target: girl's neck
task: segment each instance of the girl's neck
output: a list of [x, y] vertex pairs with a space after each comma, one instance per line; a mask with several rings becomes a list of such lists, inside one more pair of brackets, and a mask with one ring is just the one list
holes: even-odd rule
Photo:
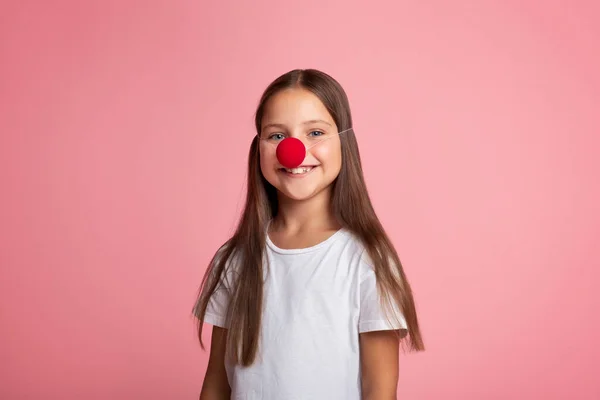
[[275, 231], [284, 231], [290, 234], [295, 234], [307, 232], [337, 230], [340, 226], [332, 212], [331, 207], [331, 194], [329, 190], [328, 189], [309, 199], [300, 201], [294, 200], [280, 196], [279, 201], [279, 206], [277, 215], [272, 222], [270, 230]]

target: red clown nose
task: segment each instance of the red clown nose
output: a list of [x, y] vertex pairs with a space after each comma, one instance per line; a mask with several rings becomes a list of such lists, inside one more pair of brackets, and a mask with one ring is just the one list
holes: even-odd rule
[[304, 145], [302, 141], [297, 138], [289, 137], [281, 141], [277, 146], [276, 151], [276, 155], [278, 160], [284, 167], [289, 168], [294, 168], [299, 166], [303, 161], [306, 155], [306, 150]]

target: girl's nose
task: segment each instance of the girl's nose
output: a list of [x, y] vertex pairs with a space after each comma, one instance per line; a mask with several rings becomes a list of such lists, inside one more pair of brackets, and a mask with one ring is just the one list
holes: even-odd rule
[[277, 145], [276, 151], [276, 155], [279, 162], [286, 168], [294, 168], [299, 166], [303, 161], [306, 156], [306, 149], [304, 143], [300, 140], [296, 138], [292, 137], [288, 137], [282, 141]]

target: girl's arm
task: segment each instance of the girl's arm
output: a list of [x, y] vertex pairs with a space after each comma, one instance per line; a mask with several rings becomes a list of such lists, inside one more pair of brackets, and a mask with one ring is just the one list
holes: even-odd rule
[[231, 391], [226, 374], [225, 363], [225, 354], [227, 330], [220, 327], [214, 326], [212, 332], [211, 344], [209, 361], [200, 396], [200, 400], [229, 400]]
[[367, 400], [395, 400], [397, 392], [399, 361], [399, 339], [396, 331], [388, 330], [386, 331], [376, 331], [361, 333], [360, 340], [362, 399]]

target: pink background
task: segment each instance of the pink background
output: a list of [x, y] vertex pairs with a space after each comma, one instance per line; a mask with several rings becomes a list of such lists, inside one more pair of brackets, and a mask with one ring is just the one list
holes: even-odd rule
[[317, 67], [335, 76], [349, 92], [369, 186], [377, 211], [397, 246], [414, 289], [428, 351], [401, 357], [400, 399], [600, 399], [600, 300], [598, 295], [600, 218], [600, 45], [599, 8], [591, 2], [550, 1], [360, 2], [310, 0], [302, 2], [109, 1], [3, 1], [0, 11], [0, 183], [0, 399], [194, 399], [198, 396], [207, 360], [197, 343], [190, 311], [206, 262], [232, 231], [242, 204], [247, 150], [253, 133], [252, 116], [260, 93], [274, 77], [292, 68]]

